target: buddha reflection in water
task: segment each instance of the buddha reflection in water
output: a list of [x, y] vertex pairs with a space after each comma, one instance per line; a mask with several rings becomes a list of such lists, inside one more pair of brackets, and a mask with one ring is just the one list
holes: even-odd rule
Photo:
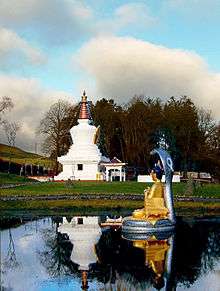
[[146, 240], [137, 240], [133, 241], [133, 246], [139, 248], [143, 249], [145, 254], [145, 265], [151, 269], [153, 273], [153, 279], [152, 277], [154, 287], [159, 290], [164, 287], [164, 280], [163, 276], [165, 272], [168, 273], [171, 271], [166, 269], [166, 265], [170, 266], [167, 262], [168, 258], [167, 257], [168, 251], [170, 247], [168, 240], [169, 239], [162, 240], [158, 240], [153, 236]]
[[161, 164], [160, 160], [158, 160], [158, 161], [155, 165], [155, 166], [151, 172], [151, 176], [154, 183], [151, 188], [149, 186], [144, 192], [145, 197], [144, 200], [144, 208], [135, 210], [132, 215], [134, 219], [141, 219], [148, 220], [153, 224], [154, 224], [160, 219], [167, 219], [169, 211], [165, 205], [164, 194], [164, 190], [163, 185], [161, 181], [163, 173], [162, 165]]

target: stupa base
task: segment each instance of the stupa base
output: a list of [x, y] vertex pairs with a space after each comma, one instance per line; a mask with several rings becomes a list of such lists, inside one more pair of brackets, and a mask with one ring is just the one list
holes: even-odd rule
[[122, 231], [123, 237], [127, 238], [128, 239], [135, 239], [136, 236], [138, 240], [139, 239], [146, 239], [151, 236], [153, 235], [157, 238], [160, 239], [164, 239], [168, 237], [173, 233], [175, 226], [173, 222], [168, 219], [163, 219], [159, 220], [154, 224], [147, 220], [139, 219], [134, 219], [134, 218], [130, 216], [123, 219], [122, 224]]

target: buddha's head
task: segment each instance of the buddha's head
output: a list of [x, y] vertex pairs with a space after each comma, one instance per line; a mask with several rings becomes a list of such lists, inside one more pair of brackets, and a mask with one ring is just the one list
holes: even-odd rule
[[160, 161], [159, 159], [152, 170], [151, 175], [153, 181], [161, 180], [163, 175], [163, 169]]
[[173, 163], [169, 153], [163, 149], [159, 148], [160, 149], [155, 149], [152, 151], [151, 152], [152, 155], [156, 154], [159, 155], [160, 159], [160, 164], [163, 166], [161, 167], [165, 175], [166, 179], [166, 181], [170, 183], [172, 180], [171, 178], [173, 170]]
[[158, 289], [156, 290], [160, 290], [164, 287], [165, 283], [164, 285], [164, 280], [161, 274], [157, 274], [154, 278], [153, 280], [153, 284], [154, 288]]

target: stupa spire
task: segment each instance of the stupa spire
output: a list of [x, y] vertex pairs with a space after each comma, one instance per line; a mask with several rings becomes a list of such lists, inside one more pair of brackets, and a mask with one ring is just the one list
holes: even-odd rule
[[87, 98], [85, 90], [83, 92], [81, 103], [79, 117], [79, 119], [89, 119], [90, 117], [89, 111], [88, 109], [88, 105]]
[[88, 287], [90, 286], [88, 286], [87, 271], [83, 271], [81, 272], [82, 278], [82, 286], [81, 287], [83, 291], [89, 290], [88, 289]]

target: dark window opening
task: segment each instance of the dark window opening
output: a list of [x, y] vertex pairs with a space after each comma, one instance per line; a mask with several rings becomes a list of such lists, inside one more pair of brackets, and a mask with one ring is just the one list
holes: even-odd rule
[[83, 218], [78, 218], [78, 224], [83, 224]]
[[78, 165], [78, 169], [79, 171], [83, 170], [83, 164], [78, 164], [77, 167]]

